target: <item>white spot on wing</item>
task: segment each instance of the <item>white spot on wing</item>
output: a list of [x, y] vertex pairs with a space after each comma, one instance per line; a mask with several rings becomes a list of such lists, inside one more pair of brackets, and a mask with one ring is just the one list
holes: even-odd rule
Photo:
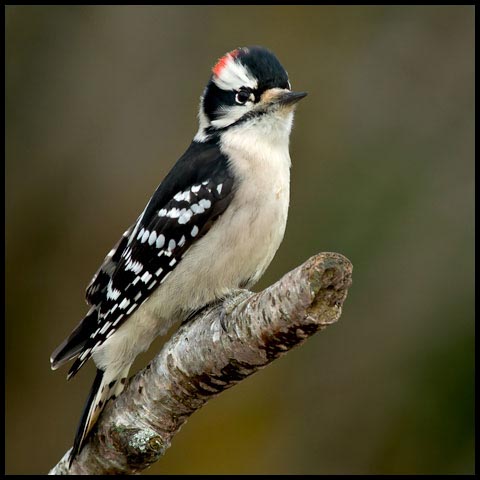
[[211, 201], [207, 199], [201, 199], [199, 203], [200, 206], [206, 209], [210, 208], [211, 204]]
[[120, 291], [116, 289], [112, 289], [113, 283], [111, 279], [107, 285], [107, 299], [110, 299], [117, 300], [121, 293]]
[[172, 208], [172, 209], [168, 211], [167, 216], [168, 217], [172, 218], [176, 218], [180, 217], [184, 210], [185, 209], [180, 210], [176, 208]]
[[194, 193], [196, 193], [200, 190], [201, 186], [202, 185], [195, 185], [191, 187], [191, 191]]
[[198, 204], [192, 204], [190, 208], [194, 214], [200, 214], [204, 212], [204, 208], [202, 207]]
[[100, 334], [104, 334], [109, 328], [112, 324], [112, 322], [108, 321], [103, 325], [103, 326], [101, 330], [100, 329]]
[[141, 239], [142, 244], [143, 243], [147, 241], [146, 240], [149, 238], [150, 232], [148, 230], [145, 230]]
[[135, 302], [129, 309], [127, 312], [127, 316], [128, 315], [136, 308], [137, 304]]
[[130, 300], [126, 298], [124, 298], [120, 304], [119, 307], [120, 309], [124, 309], [127, 308], [130, 303]]
[[192, 228], [191, 235], [193, 237], [194, 237], [198, 234], [199, 230], [197, 226], [196, 225]]
[[190, 210], [186, 210], [184, 214], [178, 219], [178, 223], [182, 224], [186, 224], [191, 218], [193, 214], [194, 213]]
[[221, 182], [217, 187], [216, 189], [217, 189], [218, 194], [221, 194], [222, 189], [223, 185]]
[[162, 248], [164, 246], [165, 242], [165, 236], [162, 234], [160, 234], [157, 239], [156, 242], [156, 247], [158, 248]]
[[148, 241], [149, 245], [153, 245], [154, 244], [157, 238], [157, 233], [154, 231], [153, 230], [150, 234]]
[[185, 244], [185, 240], [186, 240], [184, 235], [182, 235], [182, 236], [178, 243], [178, 246], [181, 247]]
[[[142, 213], [137, 220], [134, 227], [133, 231], [130, 236], [128, 241], [128, 245], [132, 244], [130, 243], [134, 240], [137, 230], [138, 232], [139, 227], [147, 208], [150, 201], [149, 202], [145, 207]], [[124, 235], [128, 233], [128, 230], [127, 230]]]
[[174, 266], [177, 262], [177, 261], [175, 258], [171, 260], [169, 264], [170, 266]]
[[126, 271], [131, 270], [136, 274], [138, 275], [143, 269], [143, 265], [138, 261], [136, 261], [132, 262], [131, 258], [127, 263], [125, 267], [125, 269]]
[[190, 193], [187, 189], [187, 191], [180, 192], [175, 195], [174, 198], [177, 201], [190, 201]]
[[169, 242], [168, 246], [168, 250], [171, 251], [175, 250], [176, 244], [175, 240], [171, 239]]
[[146, 270], [141, 278], [141, 280], [145, 283], [147, 283], [152, 277], [152, 275], [147, 271]]
[[161, 281], [160, 283], [163, 283], [168, 277], [171, 273], [171, 270], [170, 273], [169, 271]]

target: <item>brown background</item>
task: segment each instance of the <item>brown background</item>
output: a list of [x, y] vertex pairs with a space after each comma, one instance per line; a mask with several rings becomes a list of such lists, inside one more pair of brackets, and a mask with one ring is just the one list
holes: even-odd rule
[[[318, 251], [338, 251], [354, 263], [354, 281], [340, 322], [211, 402], [188, 421], [163, 459], [146, 473], [319, 473], [474, 473], [474, 11], [472, 7], [390, 7], [120, 6], [54, 7], [6, 7], [6, 470], [7, 474], [46, 473], [69, 447], [94, 373], [92, 364], [67, 384], [64, 370], [50, 372], [49, 354], [86, 312], [83, 291], [104, 256], [145, 205], [154, 189], [196, 133], [197, 102], [216, 58], [237, 46], [259, 44], [273, 49], [288, 70], [294, 88], [311, 93], [298, 108], [291, 144], [293, 164], [290, 214], [285, 239], [273, 263], [257, 288], [263, 288]], [[154, 348], [138, 362], [141, 367], [154, 353]]]

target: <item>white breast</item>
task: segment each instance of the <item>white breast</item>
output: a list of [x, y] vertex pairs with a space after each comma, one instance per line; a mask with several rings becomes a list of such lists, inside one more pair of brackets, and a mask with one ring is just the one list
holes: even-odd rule
[[231, 204], [206, 235], [192, 246], [165, 283], [153, 293], [156, 298], [150, 303], [158, 315], [167, 316], [179, 308], [194, 309], [227, 294], [229, 290], [237, 288], [250, 279], [250, 286], [258, 280], [270, 263], [284, 236], [289, 204], [290, 159], [288, 147], [293, 113], [277, 118], [278, 124], [271, 120], [262, 124], [252, 124], [231, 129], [222, 135], [221, 150], [230, 160], [230, 165], [235, 175], [236, 192]]
[[236, 129], [231, 129], [222, 135], [221, 150], [228, 157], [235, 176], [236, 191], [233, 200], [208, 233], [193, 245], [167, 279], [118, 331], [101, 346], [94, 356], [98, 366], [107, 363], [107, 352], [111, 364], [114, 355], [123, 366], [126, 356], [134, 357], [138, 352], [146, 350], [155, 336], [164, 334], [175, 321], [180, 320], [181, 312], [199, 308], [227, 294], [233, 289], [243, 286], [247, 280], [250, 287], [260, 278], [272, 260], [284, 236], [289, 204], [290, 159], [288, 145], [293, 113], [277, 118], [278, 124], [274, 122], [245, 125]]

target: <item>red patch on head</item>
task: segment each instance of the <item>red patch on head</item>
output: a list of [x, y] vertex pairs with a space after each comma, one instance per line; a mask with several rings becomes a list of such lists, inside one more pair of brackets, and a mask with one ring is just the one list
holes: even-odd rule
[[222, 71], [230, 60], [236, 58], [239, 52], [238, 49], [236, 49], [226, 54], [218, 60], [212, 70], [213, 74], [219, 77]]

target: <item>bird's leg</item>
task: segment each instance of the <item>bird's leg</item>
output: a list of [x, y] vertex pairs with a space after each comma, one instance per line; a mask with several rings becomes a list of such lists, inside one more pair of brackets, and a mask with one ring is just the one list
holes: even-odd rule
[[182, 322], [181, 324], [182, 326], [190, 321], [195, 317], [209, 310], [219, 306], [222, 302], [224, 298], [217, 298], [217, 299], [189, 312], [187, 316]]
[[230, 314], [241, 302], [252, 296], [252, 292], [248, 290], [242, 289], [234, 289], [229, 292], [227, 296], [223, 297], [223, 303], [224, 309], [226, 314]]
[[182, 321], [181, 326], [187, 323], [195, 317], [209, 310], [223, 305], [226, 314], [230, 314], [237, 305], [250, 296], [251, 296], [252, 292], [244, 289], [232, 289], [227, 295], [218, 298], [212, 301], [197, 309], [191, 311], [186, 318]]

